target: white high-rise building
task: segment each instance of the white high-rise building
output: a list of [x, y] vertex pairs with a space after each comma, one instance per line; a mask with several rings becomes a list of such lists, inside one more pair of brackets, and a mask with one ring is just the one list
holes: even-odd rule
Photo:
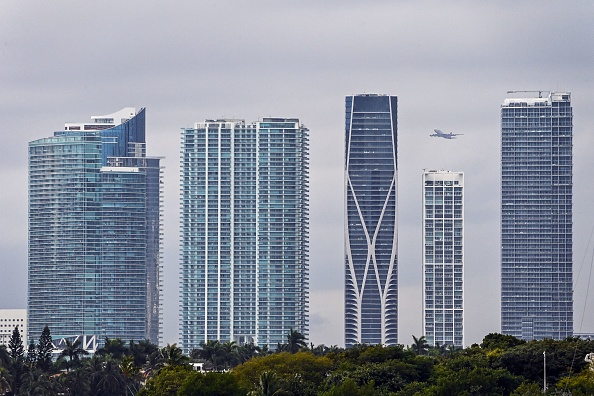
[[296, 118], [265, 118], [260, 122], [247, 123], [242, 120], [209, 120], [182, 131], [181, 184], [182, 195], [181, 220], [180, 338], [183, 349], [187, 352], [209, 340], [235, 341], [239, 344], [253, 342], [258, 345], [273, 348], [286, 341], [287, 334], [292, 330], [308, 335], [308, 131]]
[[0, 309], [0, 345], [8, 345], [15, 327], [18, 326], [22, 341], [25, 349], [27, 346], [27, 309]]
[[456, 347], [463, 347], [463, 305], [464, 245], [464, 188], [463, 173], [440, 170], [425, 170], [423, 174], [423, 320], [424, 334], [429, 345], [452, 345]]

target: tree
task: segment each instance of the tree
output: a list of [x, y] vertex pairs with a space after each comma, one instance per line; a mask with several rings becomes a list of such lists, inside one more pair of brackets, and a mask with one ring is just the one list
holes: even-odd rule
[[145, 339], [138, 342], [130, 341], [128, 349], [130, 354], [134, 357], [134, 364], [139, 367], [146, 364], [152, 354], [158, 352], [159, 350], [158, 346], [154, 344], [149, 340]]
[[238, 347], [235, 341], [231, 341], [220, 344], [220, 348], [219, 353], [220, 351], [221, 360], [224, 366], [224, 368], [228, 369], [234, 366], [239, 363], [239, 357], [237, 351]]
[[260, 354], [262, 350], [256, 345], [252, 342], [239, 346], [237, 349], [237, 354], [239, 363], [243, 363]]
[[288, 394], [282, 388], [279, 380], [275, 372], [271, 371], [265, 371], [260, 374], [259, 382], [257, 388], [249, 393], [249, 396], [279, 396]]
[[48, 395], [57, 395], [61, 393], [62, 389], [59, 383], [55, 379], [51, 378], [45, 373], [39, 370], [33, 370], [28, 372], [24, 375], [23, 384], [21, 388], [20, 394], [27, 395], [38, 395], [43, 396]]
[[429, 345], [428, 344], [425, 336], [420, 336], [422, 337], [416, 338], [413, 334], [413, 343], [411, 346], [414, 352], [418, 355], [426, 355], [429, 349]]
[[316, 357], [310, 352], [299, 352], [292, 354], [284, 352], [254, 358], [234, 368], [232, 372], [238, 379], [240, 386], [245, 389], [253, 389], [258, 386], [261, 374], [264, 372], [274, 372], [283, 385], [286, 390], [293, 391], [294, 388], [299, 390], [301, 394], [316, 394], [315, 392], [320, 385], [327, 376], [333, 364], [332, 360], [326, 356], [322, 357]]
[[206, 342], [200, 342], [200, 349], [196, 350], [196, 354], [199, 358], [203, 359], [207, 362], [211, 362], [216, 371], [219, 367], [219, 357], [221, 353], [221, 343], [217, 340], [209, 340]]
[[356, 382], [353, 379], [347, 378], [344, 382], [339, 385], [335, 385], [328, 391], [320, 393], [321, 396], [372, 396], [377, 394], [374, 388], [374, 384], [373, 382], [366, 384], [362, 386], [358, 386]]
[[80, 369], [80, 368], [70, 372], [61, 375], [60, 378], [65, 394], [69, 396], [90, 396], [90, 381], [89, 372], [85, 369]]
[[498, 349], [505, 350], [520, 345], [527, 343], [525, 341], [517, 338], [511, 335], [505, 335], [497, 333], [489, 333], [484, 337], [482, 342], [480, 345], [481, 348], [489, 350]]
[[134, 362], [134, 358], [131, 356], [124, 356], [119, 366], [120, 370], [124, 378], [126, 385], [126, 395], [129, 391], [131, 395], [135, 395], [138, 391], [140, 387], [140, 382], [142, 378], [139, 367], [135, 366]]
[[36, 353], [37, 361], [36, 366], [46, 372], [50, 370], [52, 363], [52, 359], [51, 355], [54, 348], [53, 342], [50, 331], [49, 327], [45, 326], [40, 336], [38, 345], [37, 346], [37, 355]]
[[0, 366], [2, 366], [6, 367], [10, 365], [11, 361], [10, 354], [7, 349], [5, 345], [0, 345]]
[[21, 336], [19, 329], [17, 324], [14, 329], [10, 341], [9, 339], [8, 348], [10, 352], [10, 357], [14, 360], [23, 358], [24, 354], [24, 348]]
[[4, 395], [12, 391], [11, 382], [12, 384], [13, 379], [11, 375], [7, 369], [3, 367], [0, 367], [0, 395]]
[[138, 392], [137, 396], [174, 396], [178, 395], [178, 391], [184, 382], [194, 371], [189, 366], [166, 366], [160, 370], [155, 376], [149, 379], [144, 387]]
[[101, 356], [111, 355], [115, 359], [119, 360], [130, 351], [125, 344], [120, 338], [110, 339], [106, 336], [104, 345], [98, 349], [96, 353]]
[[121, 395], [125, 394], [127, 389], [125, 380], [119, 367], [118, 361], [111, 356], [107, 356], [101, 365], [101, 369], [93, 371], [91, 375], [91, 392], [97, 396], [102, 396]]
[[246, 394], [239, 386], [236, 378], [231, 373], [225, 372], [213, 372], [205, 373], [193, 372], [186, 377], [177, 393], [178, 396], [242, 396]]
[[287, 336], [287, 342], [288, 352], [292, 353], [296, 353], [302, 348], [306, 348], [307, 344], [305, 340], [305, 336], [296, 330], [291, 329]]
[[82, 347], [82, 343], [80, 339], [77, 339], [74, 343], [69, 340], [65, 340], [65, 344], [64, 348], [60, 354], [59, 358], [67, 358], [69, 359], [67, 367], [67, 371], [70, 371], [70, 368], [75, 364], [79, 362], [79, 356], [88, 355], [88, 352]]
[[185, 365], [190, 359], [182, 353], [184, 352], [174, 343], [173, 345], [168, 344], [160, 350], [160, 354], [162, 359], [163, 364], [167, 366], [176, 366]]
[[33, 342], [29, 344], [26, 357], [25, 362], [30, 369], [34, 367], [35, 366], [37, 362], [37, 357], [36, 346]]

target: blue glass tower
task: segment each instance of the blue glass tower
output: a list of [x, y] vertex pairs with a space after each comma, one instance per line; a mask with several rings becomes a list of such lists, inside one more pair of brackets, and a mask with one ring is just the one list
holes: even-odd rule
[[126, 108], [112, 115], [92, 117], [92, 123], [67, 123], [64, 131], [56, 132], [53, 137], [36, 140], [29, 143], [29, 223], [28, 308], [29, 339], [36, 339], [47, 324], [55, 339], [76, 337], [81, 335], [95, 336], [102, 342], [106, 337], [127, 340], [149, 339], [157, 344], [160, 336], [159, 301], [161, 246], [161, 174], [160, 159], [145, 156], [145, 111]]
[[181, 188], [181, 282], [180, 342], [186, 352], [209, 340], [235, 341], [239, 344], [250, 343], [275, 348], [278, 343], [284, 343], [291, 329], [308, 335], [308, 131], [297, 119], [265, 118], [259, 122], [247, 124], [242, 120], [209, 120], [182, 131]]
[[426, 170], [423, 174], [423, 292], [424, 299], [423, 312], [424, 333], [428, 345], [448, 345], [463, 348], [463, 287], [464, 265], [464, 199], [463, 195], [464, 183], [463, 173], [440, 170]]
[[359, 343], [393, 345], [397, 343], [397, 118], [397, 97], [371, 94], [346, 96], [345, 210], [345, 343], [347, 347]]
[[572, 110], [569, 93], [550, 93], [544, 99], [539, 91], [538, 97], [506, 99], [501, 108], [501, 126], [502, 132], [501, 161], [501, 319], [502, 333], [528, 340], [549, 338], [563, 339], [573, 334], [572, 251]]

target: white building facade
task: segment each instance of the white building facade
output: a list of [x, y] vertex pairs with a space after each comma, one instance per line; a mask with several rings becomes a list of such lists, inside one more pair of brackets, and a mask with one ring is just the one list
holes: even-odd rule
[[423, 174], [423, 320], [424, 334], [429, 346], [446, 345], [462, 348], [464, 343], [463, 333], [464, 255], [464, 176], [462, 172], [456, 172], [440, 170], [425, 170]]
[[24, 347], [26, 348], [27, 330], [27, 309], [0, 309], [0, 345], [8, 345], [15, 327], [18, 327]]

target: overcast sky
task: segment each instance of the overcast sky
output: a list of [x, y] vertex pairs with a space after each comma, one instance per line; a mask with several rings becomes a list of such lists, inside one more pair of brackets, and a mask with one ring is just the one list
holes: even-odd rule
[[[574, 237], [575, 331], [594, 331], [594, 289], [585, 303], [593, 257], [587, 243], [594, 225], [594, 133], [594, 1], [354, 1], [350, 0], [254, 1], [52, 1], [2, 0], [0, 8], [0, 176], [0, 308], [26, 308], [27, 248], [27, 143], [62, 129], [65, 122], [87, 121], [91, 115], [109, 114], [127, 106], [147, 107], [148, 155], [165, 156], [164, 342], [178, 342], [178, 240], [180, 129], [207, 118], [231, 117], [254, 121], [264, 116], [297, 117], [311, 130], [310, 340], [316, 344], [343, 345], [343, 206], [344, 96], [359, 93], [383, 93], [398, 96], [399, 215], [399, 343], [411, 344], [412, 335], [421, 336], [421, 176], [424, 168], [465, 172], [465, 344], [479, 342], [486, 333], [500, 331], [499, 304], [499, 186], [500, 106], [508, 90], [571, 91], [574, 111]], [[455, 141], [428, 137], [433, 128], [464, 134]]]

